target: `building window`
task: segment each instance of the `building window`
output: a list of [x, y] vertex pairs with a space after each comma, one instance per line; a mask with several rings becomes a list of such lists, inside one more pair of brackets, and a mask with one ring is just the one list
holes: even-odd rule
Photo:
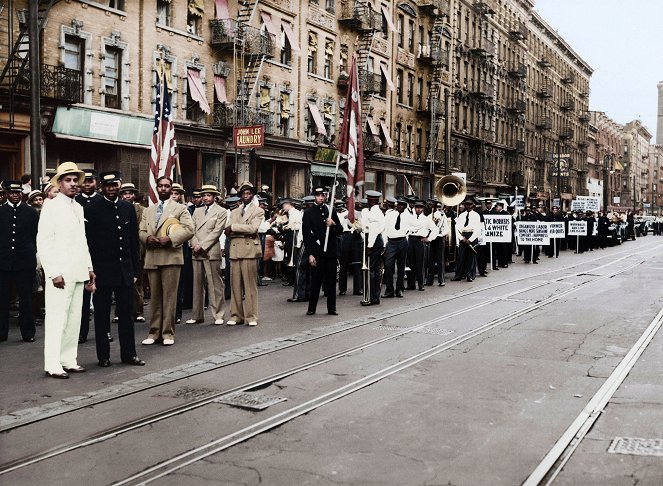
[[402, 142], [402, 123], [398, 122], [395, 125], [394, 142], [394, 146], [396, 153], [400, 155], [402, 152], [401, 144]]
[[334, 118], [333, 107], [334, 109], [333, 101], [325, 101], [323, 104], [322, 115], [323, 123], [325, 127], [327, 135], [325, 141], [327, 143], [331, 143], [334, 136]]
[[397, 102], [402, 104], [403, 102], [403, 81], [404, 75], [403, 70], [399, 69], [397, 71], [396, 87], [397, 95]]
[[172, 24], [172, 13], [170, 0], [157, 0], [157, 17], [156, 22], [158, 25], [171, 26]]
[[406, 129], [406, 155], [408, 158], [412, 158], [413, 133], [413, 127], [411, 126], [407, 126]]
[[333, 40], [326, 40], [325, 44], [324, 63], [324, 77], [328, 79], [332, 79], [332, 64], [334, 56], [334, 44]]
[[317, 74], [317, 47], [318, 43], [317, 34], [310, 32], [308, 38], [308, 45], [307, 52], [308, 50], [307, 61], [307, 72], [313, 74]]
[[398, 38], [397, 43], [398, 43], [398, 47], [403, 48], [404, 46], [404, 17], [401, 13], [400, 15], [399, 13], [397, 21]]
[[201, 107], [199, 102], [193, 99], [192, 94], [194, 88], [191, 86], [191, 82], [189, 79], [187, 82], [186, 113], [186, 119], [195, 122], [202, 122], [204, 118], [204, 113]]
[[290, 44], [289, 40], [282, 22], [281, 35], [281, 46], [280, 61], [282, 64], [289, 65], [291, 64], [292, 54], [292, 48]]
[[84, 65], [84, 39], [70, 35], [65, 35], [64, 53], [64, 68], [71, 69], [83, 73]]
[[290, 101], [290, 92], [281, 92], [279, 99], [280, 109], [280, 113], [278, 118], [279, 122], [279, 134], [283, 136], [289, 136], [291, 110]]
[[412, 107], [414, 103], [414, 75], [409, 73], [408, 72], [407, 85], [407, 102], [408, 106]]
[[409, 33], [408, 38], [408, 49], [411, 53], [415, 52], [414, 48], [415, 44], [415, 25], [414, 21], [410, 19], [408, 22], [409, 30], [408, 28]]
[[121, 68], [122, 50], [112, 47], [107, 47], [104, 59], [104, 89], [105, 93], [104, 100], [105, 106], [109, 108], [121, 109], [121, 86], [120, 82], [121, 76]]
[[335, 0], [325, 0], [325, 8], [327, 12], [331, 13], [335, 13]]
[[348, 71], [348, 46], [343, 44], [341, 44], [340, 49], [340, 59], [339, 68], [341, 72], [345, 72], [347, 75]]
[[421, 128], [417, 128], [416, 133], [416, 157], [419, 161], [424, 159], [423, 152], [423, 131]]

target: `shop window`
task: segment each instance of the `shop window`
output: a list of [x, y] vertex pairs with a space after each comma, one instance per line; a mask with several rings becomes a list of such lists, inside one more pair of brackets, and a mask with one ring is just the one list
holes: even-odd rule
[[364, 186], [365, 190], [376, 190], [376, 173], [373, 171], [365, 171], [365, 181]]
[[385, 176], [385, 188], [384, 197], [395, 197], [396, 193], [396, 174], [386, 173]]

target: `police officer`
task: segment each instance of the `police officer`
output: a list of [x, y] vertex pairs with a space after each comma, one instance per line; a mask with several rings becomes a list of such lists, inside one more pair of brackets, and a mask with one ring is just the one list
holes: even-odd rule
[[8, 337], [9, 321], [9, 295], [11, 284], [15, 286], [19, 302], [19, 321], [22, 338], [24, 342], [35, 342], [35, 324], [32, 309], [32, 289], [36, 268], [36, 239], [39, 216], [35, 209], [21, 202], [22, 194], [22, 186], [20, 181], [5, 181], [4, 185], [7, 195], [7, 202], [0, 207], [0, 275], [0, 341], [6, 341]]
[[142, 366], [146, 363], [136, 356], [133, 316], [133, 286], [138, 276], [139, 267], [138, 246], [138, 227], [135, 210], [132, 204], [119, 198], [118, 194], [121, 181], [120, 171], [107, 171], [100, 174], [102, 195], [99, 201], [88, 207], [85, 212], [87, 221], [86, 234], [91, 258], [96, 275], [96, 292], [93, 298], [95, 309], [95, 337], [98, 365], [102, 367], [110, 367], [110, 348], [107, 336], [110, 325], [112, 296], [115, 296], [116, 308], [115, 312], [118, 317], [118, 331], [120, 346], [121, 361], [126, 364]]

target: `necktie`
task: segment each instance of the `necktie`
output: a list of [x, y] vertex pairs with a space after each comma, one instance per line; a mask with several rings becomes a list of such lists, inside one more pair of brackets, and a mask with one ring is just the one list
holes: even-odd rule
[[401, 213], [399, 212], [396, 220], [395, 227], [396, 230], [400, 230], [401, 217]]
[[209, 206], [206, 206], [205, 209], [205, 215], [207, 215], [209, 208]]
[[467, 227], [469, 223], [469, 211], [466, 216], [466, 220], [464, 226], [465, 227]]
[[246, 205], [243, 205], [241, 208], [241, 215], [243, 218], [245, 211]]
[[163, 205], [164, 205], [163, 201], [160, 201], [156, 211], [156, 224], [158, 225], [160, 220], [163, 213]]

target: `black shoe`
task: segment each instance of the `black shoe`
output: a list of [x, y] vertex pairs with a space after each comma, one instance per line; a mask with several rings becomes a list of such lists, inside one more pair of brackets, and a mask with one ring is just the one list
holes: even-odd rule
[[363, 292], [361, 291], [357, 291], [353, 292], [353, 296], [354, 295], [360, 296], [363, 295]]
[[487, 274], [484, 272], [480, 272], [479, 276], [480, 275], [482, 277], [487, 277]]
[[122, 360], [122, 363], [135, 366], [143, 366], [147, 363], [144, 361], [140, 359], [136, 356], [134, 356], [134, 357], [128, 360]]
[[[502, 268], [508, 268], [508, 264], [504, 265], [499, 266]], [[512, 261], [511, 263], [513, 263]]]
[[362, 301], [361, 304], [363, 306], [368, 306], [379, 305], [379, 301]]
[[87, 341], [87, 337], [79, 336], [78, 343], [78, 344], [82, 344], [86, 342]]
[[493, 266], [492, 269], [495, 270], [499, 270], [499, 267], [495, 266]]
[[403, 296], [403, 292], [401, 291], [397, 291], [395, 294], [396, 297], [398, 298], [402, 298]]
[[98, 365], [100, 367], [110, 367], [111, 365], [111, 363], [109, 359], [102, 359], [104, 360], [99, 360]]
[[307, 310], [306, 315], [314, 315], [315, 313], [315, 311], [311, 310]]
[[460, 281], [463, 279], [459, 277], [455, 277], [450, 279], [452, 281]]
[[424, 286], [419, 286], [418, 289], [419, 291], [423, 291], [425, 290]]
[[268, 286], [268, 284], [264, 283], [260, 283], [260, 282], [256, 285], [261, 286]]
[[310, 299], [301, 299], [289, 298], [288, 297], [287, 302], [306, 302]]
[[433, 285], [433, 281], [428, 281], [424, 284], [427, 286], [431, 286]]
[[113, 342], [114, 340], [113, 335], [112, 337], [111, 333], [107, 333], [107, 336], [108, 342]]
[[346, 291], [339, 291], [339, 296], [343, 296], [346, 295]]
[[381, 297], [384, 298], [393, 298], [394, 296], [394, 294], [392, 293], [386, 293]]
[[45, 374], [49, 377], [59, 379], [67, 379], [70, 377], [69, 376], [66, 372], [58, 373], [53, 373], [46, 371]]
[[21, 339], [25, 342], [26, 342], [30, 343], [35, 342], [35, 338], [33, 337], [29, 337]]
[[444, 286], [445, 286], [445, 282], [441, 282], [437, 285], [441, 287]]
[[338, 312], [334, 310], [335, 311], [328, 311], [327, 313], [330, 315], [336, 315], [337, 317], [338, 313]]
[[531, 263], [535, 264], [538, 264], [538, 261], [534, 261]]
[[64, 371], [70, 373], [81, 373], [86, 372], [86, 369], [83, 367], [79, 365], [75, 366], [77, 367], [64, 367]]
[[475, 278], [467, 277], [466, 281], [468, 282], [472, 282], [474, 279]]

